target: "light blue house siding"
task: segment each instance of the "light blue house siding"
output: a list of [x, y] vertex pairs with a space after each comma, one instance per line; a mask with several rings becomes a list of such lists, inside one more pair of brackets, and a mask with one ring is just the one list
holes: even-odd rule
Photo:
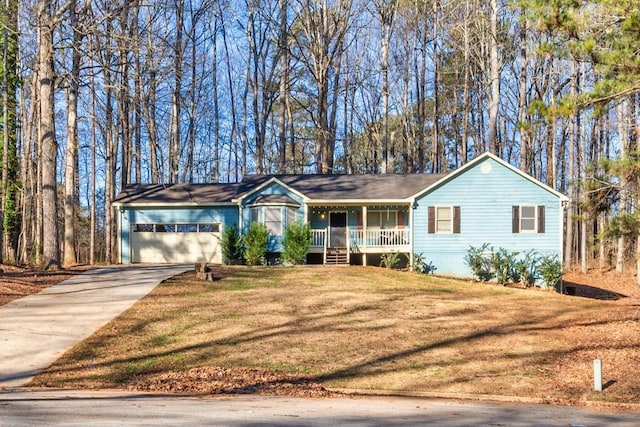
[[[268, 244], [267, 252], [280, 252], [283, 250], [282, 245], [282, 239], [286, 229], [291, 222], [304, 222], [305, 214], [303, 197], [277, 182], [272, 182], [252, 193], [242, 200], [242, 234], [245, 234], [251, 223], [251, 208], [257, 209], [258, 215], [258, 221], [264, 223], [265, 219], [265, 211], [267, 207], [280, 209], [280, 217], [282, 220], [282, 235], [271, 235]], [[282, 196], [290, 200], [290, 202], [261, 203], [260, 200], [270, 196]], [[293, 217], [287, 215], [288, 210], [296, 212]]]
[[[534, 249], [543, 255], [555, 255], [562, 260], [562, 202], [558, 195], [491, 158], [489, 158], [457, 174], [448, 180], [416, 198], [414, 206], [413, 224], [414, 236], [414, 253], [423, 255], [424, 260], [433, 264], [436, 274], [460, 277], [472, 277], [470, 269], [464, 262], [464, 258], [470, 246], [478, 247], [487, 242], [496, 249], [502, 247], [508, 250], [522, 253]], [[545, 206], [545, 233], [514, 233], [512, 229], [513, 206], [528, 205]], [[429, 234], [428, 229], [428, 206], [460, 206], [460, 232], [455, 234]]]
[[131, 226], [134, 224], [177, 224], [200, 223], [217, 223], [221, 224], [221, 231], [227, 226], [237, 224], [238, 220], [238, 210], [237, 206], [227, 206], [193, 207], [172, 208], [168, 206], [156, 207], [147, 207], [125, 208], [120, 211], [120, 228], [121, 232], [120, 247], [121, 263], [131, 263]]

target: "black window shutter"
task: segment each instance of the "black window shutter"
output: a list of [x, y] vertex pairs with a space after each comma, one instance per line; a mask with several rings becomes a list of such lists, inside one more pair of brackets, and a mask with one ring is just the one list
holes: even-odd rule
[[428, 209], [428, 233], [430, 234], [434, 234], [435, 232], [435, 207], [433, 206], [429, 206]]
[[520, 229], [520, 226], [519, 221], [520, 223], [519, 214], [519, 206], [513, 206], [512, 209], [512, 233], [519, 233]]
[[456, 234], [460, 233], [460, 206], [454, 206], [453, 209], [453, 233], [457, 233]]
[[538, 206], [538, 233], [545, 233], [545, 206]]

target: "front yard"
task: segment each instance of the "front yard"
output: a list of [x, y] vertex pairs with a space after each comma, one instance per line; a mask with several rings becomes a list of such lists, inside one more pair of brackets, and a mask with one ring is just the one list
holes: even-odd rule
[[[192, 272], [168, 281], [100, 331], [76, 347], [35, 380], [35, 385], [61, 387], [122, 387], [131, 389], [212, 393], [239, 392], [322, 395], [322, 387], [395, 391], [504, 395], [531, 397], [544, 401], [569, 403], [590, 400], [640, 403], [640, 295], [591, 292], [589, 296], [609, 296], [608, 300], [567, 296], [550, 291], [515, 289], [502, 286], [430, 277], [372, 267], [317, 267], [277, 268], [222, 267], [220, 281], [198, 282]], [[594, 358], [602, 359], [604, 380], [609, 386], [601, 393], [593, 392], [592, 367]]]

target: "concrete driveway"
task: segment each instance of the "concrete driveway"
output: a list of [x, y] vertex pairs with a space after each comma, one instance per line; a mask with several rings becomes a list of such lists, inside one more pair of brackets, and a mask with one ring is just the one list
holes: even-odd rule
[[0, 388], [17, 387], [25, 385], [39, 372], [47, 368], [67, 350], [75, 344], [88, 337], [112, 319], [130, 307], [165, 279], [193, 268], [193, 265], [128, 265], [105, 267], [89, 271], [46, 289], [43, 292], [22, 298], [0, 307]]

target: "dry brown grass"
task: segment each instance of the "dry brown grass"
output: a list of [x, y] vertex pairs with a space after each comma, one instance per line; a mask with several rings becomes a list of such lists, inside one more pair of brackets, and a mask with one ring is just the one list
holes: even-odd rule
[[[202, 382], [212, 382], [217, 376], [224, 382], [220, 369], [247, 369], [256, 374], [249, 381], [257, 384], [262, 374], [270, 384], [279, 380], [266, 374], [276, 372], [293, 381], [301, 378], [337, 388], [526, 396], [548, 401], [576, 402], [586, 400], [640, 402], [640, 378], [636, 370], [640, 363], [640, 307], [638, 295], [608, 300], [565, 296], [549, 291], [515, 289], [494, 285], [444, 279], [369, 267], [332, 268], [328, 267], [271, 268], [223, 267], [219, 273], [224, 277], [214, 282], [198, 282], [192, 273], [167, 281], [139, 303], [60, 359], [50, 370], [36, 379], [35, 384], [62, 387], [117, 387], [212, 392]], [[603, 359], [605, 381], [613, 381], [603, 393], [592, 392], [592, 364], [595, 357]], [[243, 386], [222, 387], [216, 390], [237, 390]]]

